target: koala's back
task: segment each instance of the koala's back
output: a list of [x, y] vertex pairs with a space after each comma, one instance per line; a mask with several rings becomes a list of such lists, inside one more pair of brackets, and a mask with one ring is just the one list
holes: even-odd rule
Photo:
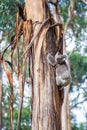
[[63, 65], [58, 64], [56, 68], [56, 74], [60, 75], [67, 71], [68, 71], [68, 69], [66, 65], [67, 64], [61, 64]]

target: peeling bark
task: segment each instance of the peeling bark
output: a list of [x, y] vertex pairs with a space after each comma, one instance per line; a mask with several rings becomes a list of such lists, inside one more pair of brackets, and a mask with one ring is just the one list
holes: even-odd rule
[[[61, 130], [61, 101], [59, 96], [60, 96], [58, 88], [55, 83], [55, 69], [48, 64], [47, 59], [48, 46], [52, 45], [51, 46], [51, 48], [55, 48], [54, 50], [56, 50], [55, 39], [55, 33], [52, 33], [53, 30], [50, 29], [47, 37], [47, 40], [45, 39], [47, 31], [50, 25], [50, 23], [49, 23], [45, 26], [44, 26], [42, 30], [40, 35], [35, 39], [32, 49], [33, 56], [32, 58], [33, 62], [32, 66], [33, 66], [31, 69], [33, 68], [33, 77], [32, 96], [32, 130]], [[46, 1], [40, 0], [35, 0], [33, 3], [32, 0], [26, 0], [26, 7], [27, 17], [28, 21], [30, 19], [33, 21], [37, 21], [42, 22], [44, 19], [45, 12], [44, 10], [44, 6], [43, 6]], [[38, 30], [40, 25], [37, 25], [35, 29], [34, 28], [34, 33], [35, 35]], [[51, 33], [51, 37], [50, 35]], [[54, 38], [52, 38], [53, 36]], [[50, 45], [47, 45], [48, 44]]]

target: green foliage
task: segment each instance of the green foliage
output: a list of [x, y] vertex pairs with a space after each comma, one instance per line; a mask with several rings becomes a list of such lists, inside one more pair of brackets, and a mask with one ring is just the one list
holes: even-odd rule
[[[13, 28], [14, 26], [14, 22], [12, 21], [15, 21], [15, 16], [14, 18], [15, 14], [15, 10], [16, 11], [13, 6], [12, 2], [11, 2], [8, 0], [4, 1], [6, 0], [4, 0], [0, 2], [0, 17], [1, 15], [0, 22], [0, 28], [3, 29], [4, 29], [4, 31], [8, 30], [7, 31]], [[2, 25], [2, 26], [1, 27], [1, 25]]]
[[71, 115], [72, 121], [72, 130], [84, 130], [84, 123], [80, 123], [78, 124], [76, 120], [76, 116], [73, 114]]
[[[21, 124], [21, 130], [27, 129], [25, 130], [31, 130], [31, 122], [30, 118], [31, 120], [30, 115], [31, 115], [30, 112], [30, 105], [28, 106], [23, 108], [22, 111]], [[14, 130], [16, 130], [17, 123], [18, 115], [18, 111], [17, 106], [14, 110], [13, 116], [14, 120]]]
[[[9, 105], [10, 101], [9, 97], [10, 91], [10, 87], [7, 85], [3, 85], [3, 93], [2, 108], [2, 123], [3, 127], [5, 130], [9, 130], [10, 128], [10, 118]], [[29, 97], [25, 97], [25, 100], [29, 101], [27, 102], [29, 103], [25, 105], [27, 106], [23, 106], [22, 112], [21, 125], [21, 130], [31, 130], [31, 110], [30, 103], [30, 99]], [[15, 88], [14, 95], [14, 99], [13, 103], [14, 101], [13, 110], [14, 108], [13, 113], [13, 122], [14, 130], [16, 130], [17, 125], [18, 115], [19, 101], [18, 102], [19, 97], [17, 93], [17, 89], [16, 91], [17, 88]]]
[[10, 129], [10, 124], [9, 120], [10, 120], [9, 107], [9, 90], [10, 92], [9, 86], [7, 86], [3, 85], [4, 89], [3, 88], [3, 93], [2, 106], [2, 124], [3, 128], [7, 128], [5, 129], [8, 130]]
[[[75, 37], [79, 37], [80, 40], [78, 41], [82, 40], [80, 39], [81, 37], [79, 36], [83, 35], [84, 37], [84, 33], [82, 34], [81, 35], [81, 30], [87, 28], [87, 17], [86, 16], [87, 8], [86, 4], [85, 4], [79, 0], [74, 0], [75, 4], [74, 9], [74, 16], [70, 24], [69, 28], [73, 31], [73, 34]], [[70, 2], [66, 0], [62, 0], [58, 3], [60, 3], [60, 11], [63, 19], [64, 25], [67, 20], [68, 16], [68, 8], [70, 3], [68, 3]]]
[[80, 125], [74, 124], [72, 126], [72, 130], [84, 130], [84, 126], [83, 123], [78, 124]]
[[87, 56], [84, 56], [77, 52], [73, 52], [70, 56], [69, 58], [70, 58], [71, 69], [72, 77], [73, 85], [78, 85], [78, 83], [83, 83], [84, 82], [86, 77], [87, 77], [87, 70], [86, 72], [87, 68]]
[[16, 33], [14, 31], [15, 27], [16, 13], [18, 11], [17, 8], [16, 8], [14, 3], [19, 2], [21, 1], [17, 0], [14, 0], [16, 1], [10, 0], [0, 0], [0, 31], [4, 32], [3, 33], [3, 39], [6, 38], [9, 40], [11, 39], [11, 37]]

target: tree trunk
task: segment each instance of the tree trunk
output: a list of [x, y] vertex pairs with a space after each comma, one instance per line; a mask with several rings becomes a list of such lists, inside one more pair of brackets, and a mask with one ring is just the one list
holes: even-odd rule
[[62, 107], [62, 111], [61, 115], [62, 121], [62, 130], [71, 130], [70, 116], [69, 104], [68, 93], [69, 95], [69, 90], [70, 86], [67, 86], [67, 88], [65, 88], [64, 97], [64, 99]]
[[[53, 31], [53, 29], [49, 29], [49, 31], [47, 31], [50, 25], [50, 22], [49, 22], [47, 23], [46, 23], [39, 34], [34, 41], [32, 49], [32, 68], [31, 68], [33, 72], [33, 77], [32, 96], [32, 130], [61, 130], [61, 107], [62, 101], [60, 97], [60, 90], [58, 90], [58, 88], [55, 83], [55, 68], [54, 68], [51, 66], [49, 64], [47, 60], [48, 46], [50, 46], [50, 49], [54, 49], [53, 53], [55, 53], [56, 47], [57, 47], [55, 43], [55, 34]], [[45, 0], [34, 0], [32, 3], [32, 0], [26, 0], [26, 7], [27, 17], [28, 21], [30, 18], [33, 22], [40, 21], [38, 22], [43, 22], [44, 19], [48, 18], [49, 14], [49, 9], [47, 5]], [[37, 33], [41, 25], [39, 23], [34, 29], [34, 35]], [[46, 36], [46, 40], [45, 38]]]
[[2, 129], [2, 68], [0, 63], [0, 130]]
[[[71, 122], [70, 111], [69, 98], [68, 96], [67, 103], [67, 118], [68, 122], [67, 120], [68, 124], [68, 130], [71, 130]], [[69, 92], [68, 93], [69, 95]]]

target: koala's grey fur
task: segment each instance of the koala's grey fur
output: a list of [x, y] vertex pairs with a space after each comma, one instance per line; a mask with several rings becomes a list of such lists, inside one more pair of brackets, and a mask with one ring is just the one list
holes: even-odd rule
[[48, 52], [47, 58], [48, 62], [57, 69], [55, 69], [56, 77], [56, 82], [57, 86], [67, 86], [69, 83], [70, 85], [71, 79], [70, 67], [67, 55], [62, 55], [58, 54], [58, 51], [55, 55], [55, 57], [54, 57], [49, 53]]

